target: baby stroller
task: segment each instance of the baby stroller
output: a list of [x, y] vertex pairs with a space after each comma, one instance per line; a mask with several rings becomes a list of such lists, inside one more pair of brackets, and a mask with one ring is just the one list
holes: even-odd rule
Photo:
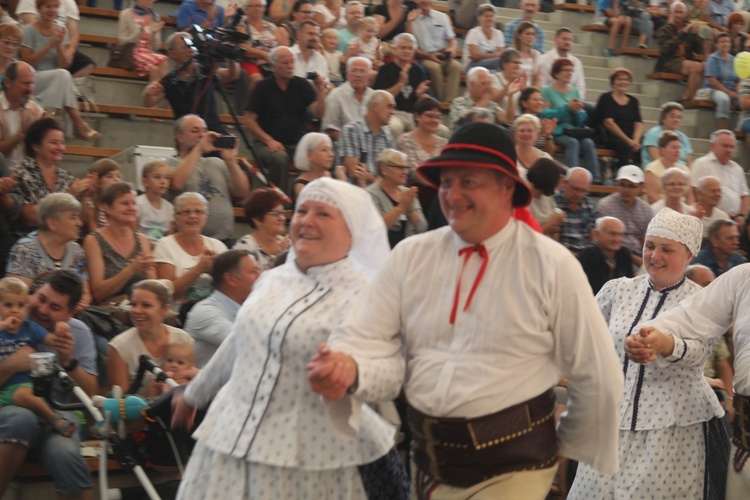
[[[182, 472], [182, 465], [192, 450], [193, 442], [187, 430], [170, 430], [172, 396], [183, 389], [145, 355], [140, 357], [140, 367], [133, 385], [127, 390], [128, 396], [111, 398], [96, 397], [90, 398], [56, 362], [47, 367], [35, 367], [31, 374], [35, 395], [45, 398], [52, 408], [62, 411], [88, 411], [93, 423], [90, 427], [102, 440], [98, 474], [100, 498], [130, 500], [141, 499], [158, 500], [175, 497], [180, 481], [169, 481], [154, 487], [145, 470], [151, 466], [176, 467]], [[107, 461], [110, 449], [112, 454], [123, 470], [133, 472], [141, 486], [118, 489], [109, 489]], [[146, 372], [154, 373], [157, 381], [166, 383], [172, 389], [149, 403], [135, 394], [141, 386]], [[51, 393], [53, 379], [58, 379], [63, 387], [70, 390], [78, 401], [74, 403], [61, 403], [53, 400]], [[145, 419], [146, 425], [142, 431], [125, 433], [125, 421], [141, 418]], [[203, 415], [197, 415], [196, 421], [200, 421]]]

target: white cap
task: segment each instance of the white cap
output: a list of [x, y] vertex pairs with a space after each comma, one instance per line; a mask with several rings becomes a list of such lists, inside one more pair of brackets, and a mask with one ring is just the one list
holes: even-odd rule
[[644, 174], [641, 168], [635, 165], [626, 165], [619, 168], [616, 178], [617, 181], [624, 179], [634, 183], [635, 184], [640, 184], [644, 182]]

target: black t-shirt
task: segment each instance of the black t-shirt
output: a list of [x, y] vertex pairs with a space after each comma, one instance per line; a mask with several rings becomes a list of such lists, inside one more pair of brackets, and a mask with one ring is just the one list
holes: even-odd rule
[[258, 125], [274, 139], [289, 147], [295, 145], [306, 132], [309, 119], [308, 106], [316, 100], [316, 91], [308, 80], [295, 76], [290, 81], [286, 91], [282, 90], [277, 84], [273, 75], [257, 83], [250, 96], [246, 110], [257, 114]]
[[[392, 30], [386, 35], [382, 37], [381, 41], [391, 41], [395, 36], [399, 34], [407, 31], [405, 24], [406, 20], [406, 16], [404, 16], [403, 20]], [[382, 4], [375, 7], [372, 13], [374, 15], [380, 15], [384, 17], [387, 24], [391, 19], [387, 5]]]
[[623, 106], [617, 103], [614, 99], [610, 91], [601, 95], [597, 104], [595, 114], [597, 119], [596, 122], [601, 123], [605, 119], [612, 118], [626, 136], [632, 139], [634, 132], [635, 122], [642, 122], [639, 107], [638, 101], [635, 97], [628, 95], [629, 99], [627, 104]]
[[[415, 92], [420, 83], [425, 80], [425, 76], [422, 67], [413, 61], [409, 73], [409, 82], [395, 98], [396, 104], [396, 108], [401, 111], [412, 112], [417, 99]], [[382, 89], [385, 90], [393, 86], [398, 82], [401, 71], [401, 68], [393, 61], [382, 66], [378, 73], [375, 81], [372, 88], [378, 90]]]
[[[194, 102], [206, 83], [205, 77], [198, 79], [194, 78], [188, 81], [182, 79], [178, 77], [166, 78], [161, 81], [164, 88], [165, 97], [169, 102], [176, 119], [188, 114], [196, 114], [202, 117], [205, 121], [208, 129], [225, 135], [227, 132], [218, 115], [214, 85], [207, 91], [195, 106]], [[196, 63], [195, 74], [199, 70]]]

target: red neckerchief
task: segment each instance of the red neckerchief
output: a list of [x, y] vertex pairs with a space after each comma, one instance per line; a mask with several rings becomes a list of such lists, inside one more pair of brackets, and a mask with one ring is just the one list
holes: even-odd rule
[[467, 310], [482, 279], [489, 261], [489, 257], [486, 249], [483, 243], [471, 246], [465, 247], [459, 250], [459, 256], [464, 256], [464, 258], [455, 293], [453, 306], [450, 318], [450, 324], [454, 324], [457, 313], [460, 293], [461, 281], [464, 270], [472, 254], [476, 251], [483, 260], [482, 264], [478, 272], [463, 310]]

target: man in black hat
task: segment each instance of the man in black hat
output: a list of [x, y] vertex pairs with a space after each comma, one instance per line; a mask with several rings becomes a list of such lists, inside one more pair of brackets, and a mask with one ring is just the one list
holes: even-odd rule
[[[505, 498], [544, 499], [552, 482], [559, 454], [589, 463], [601, 471], [614, 472], [618, 467], [617, 448], [618, 436], [617, 411], [621, 396], [622, 376], [608, 332], [578, 261], [561, 246], [513, 216], [530, 202], [530, 190], [517, 174], [514, 145], [506, 132], [494, 124], [472, 123], [458, 129], [440, 155], [420, 165], [419, 172], [439, 188], [439, 200], [449, 226], [404, 240], [390, 254], [350, 323], [332, 336], [308, 366], [311, 388], [326, 397], [331, 423], [341, 432], [356, 436], [361, 401], [382, 401], [395, 398], [403, 386], [409, 406], [408, 419], [412, 431], [415, 488], [418, 498]], [[568, 409], [555, 430], [553, 388], [562, 377], [570, 379]]]

